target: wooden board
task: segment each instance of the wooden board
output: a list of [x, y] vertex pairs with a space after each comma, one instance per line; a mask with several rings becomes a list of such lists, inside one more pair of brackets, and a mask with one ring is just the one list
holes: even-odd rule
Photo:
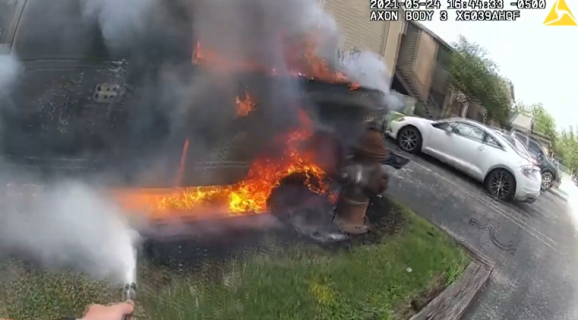
[[435, 298], [419, 312], [409, 320], [456, 320], [461, 318], [467, 308], [473, 301], [479, 292], [487, 282], [494, 267], [493, 261], [488, 257], [476, 249], [467, 244], [454, 233], [444, 226], [439, 226], [444, 231], [464, 248], [474, 261], [469, 264], [459, 280], [451, 285]]
[[459, 280], [448, 287], [417, 314], [410, 318], [410, 320], [459, 320], [467, 308], [471, 303], [488, 279], [492, 269], [484, 263], [477, 261], [470, 263]]

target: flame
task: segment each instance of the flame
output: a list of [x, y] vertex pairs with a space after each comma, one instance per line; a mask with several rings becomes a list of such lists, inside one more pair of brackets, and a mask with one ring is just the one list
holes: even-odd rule
[[[284, 57], [287, 68], [290, 75], [309, 78], [327, 82], [349, 84], [351, 90], [357, 89], [359, 84], [351, 82], [343, 72], [336, 71], [331, 68], [326, 60], [319, 57], [316, 53], [316, 45], [318, 37], [314, 32], [297, 39], [297, 41], [283, 41], [284, 49]], [[253, 61], [229, 61], [219, 56], [211, 50], [202, 46], [200, 41], [196, 41], [193, 52], [192, 63], [211, 67], [215, 71], [226, 73], [231, 71], [242, 72], [251, 72], [258, 71], [272, 75], [278, 75], [278, 70], [258, 63]]]
[[[310, 138], [313, 132], [311, 120], [307, 116], [305, 112], [300, 109], [298, 114], [301, 121], [301, 128], [278, 138], [284, 146], [284, 153], [278, 158], [264, 157], [258, 158], [252, 163], [246, 178], [235, 185], [165, 189], [119, 190], [114, 195], [120, 204], [131, 212], [145, 212], [152, 219], [176, 216], [185, 216], [191, 218], [199, 218], [209, 211], [212, 215], [216, 211], [226, 215], [241, 215], [262, 213], [267, 211], [267, 201], [274, 188], [278, 186], [283, 178], [295, 173], [302, 173], [306, 177], [305, 182], [312, 191], [318, 193], [326, 193], [327, 187], [323, 184], [316, 183], [325, 178], [325, 173], [321, 167], [315, 163], [313, 152], [304, 151], [301, 147], [303, 142]], [[184, 148], [188, 147], [188, 139]]]
[[[284, 147], [282, 156], [278, 158], [265, 157], [257, 158], [251, 165], [246, 178], [237, 184], [224, 186], [194, 187], [168, 189], [126, 190], [117, 191], [114, 195], [121, 205], [132, 211], [145, 212], [152, 218], [162, 218], [176, 215], [197, 218], [209, 211], [213, 216], [216, 211], [228, 215], [242, 215], [250, 213], [261, 213], [267, 211], [267, 201], [272, 192], [280, 183], [283, 178], [295, 173], [302, 173], [307, 178], [305, 182], [313, 192], [322, 193], [327, 192], [327, 186], [317, 183], [325, 178], [325, 172], [315, 161], [315, 156], [313, 152], [304, 151], [301, 147], [303, 142], [310, 138], [313, 132], [313, 123], [303, 110], [299, 108], [300, 129], [296, 130], [278, 138]], [[287, 70], [290, 75], [328, 82], [349, 84], [351, 91], [356, 89], [360, 86], [348, 80], [345, 74], [332, 69], [327, 61], [316, 55], [316, 36], [312, 34], [291, 41], [283, 41]], [[210, 68], [214, 71], [226, 74], [233, 72], [260, 72], [271, 75], [279, 75], [278, 70], [254, 61], [231, 61], [219, 56], [211, 50], [196, 42], [191, 62]], [[236, 97], [237, 116], [246, 116], [255, 109], [255, 102], [246, 91], [244, 97]], [[184, 159], [188, 145], [188, 140], [184, 144], [178, 183], [181, 182], [184, 170]]]
[[[316, 53], [316, 35], [310, 35], [299, 40], [301, 40], [295, 45], [302, 48], [301, 57], [293, 55], [288, 62], [290, 70], [297, 71], [317, 80], [335, 83], [348, 83], [350, 82], [344, 73], [336, 71], [330, 68], [328, 62], [324, 59], [320, 58]], [[292, 50], [288, 52], [301, 53], [297, 50]]]
[[255, 107], [255, 102], [254, 104], [253, 100], [250, 95], [246, 92], [245, 93], [245, 97], [242, 101], [237, 95], [236, 99], [237, 111], [237, 115], [241, 117], [246, 116], [251, 112], [253, 111]]

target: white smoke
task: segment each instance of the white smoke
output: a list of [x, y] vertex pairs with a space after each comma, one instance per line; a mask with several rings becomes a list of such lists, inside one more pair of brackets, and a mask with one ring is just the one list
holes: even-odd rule
[[158, 4], [158, 0], [125, 0], [121, 1], [111, 0], [82, 0], [82, 11], [83, 17], [89, 21], [97, 21], [107, 45], [112, 48], [118, 48], [124, 46], [129, 42], [135, 40], [135, 37], [140, 37], [150, 26], [150, 15]]
[[[153, 80], [168, 79], [172, 81], [157, 81], [147, 91], [169, 96], [175, 100], [161, 105], [167, 109], [176, 105], [197, 109], [192, 127], [200, 123], [205, 126], [215, 119], [222, 120], [221, 105], [208, 105], [212, 100], [198, 98], [202, 95], [213, 97], [222, 95], [218, 90], [237, 88], [241, 82], [232, 75], [227, 79], [217, 79], [219, 86], [208, 85], [201, 87], [189, 77], [179, 77], [179, 66], [171, 66], [164, 53], [178, 50], [184, 46], [182, 39], [197, 40], [227, 61], [256, 61], [275, 70], [280, 74], [288, 72], [284, 58], [286, 49], [281, 41], [282, 36], [291, 37], [314, 31], [318, 34], [317, 52], [336, 69], [344, 70], [356, 83], [383, 91], [386, 95], [386, 103], [390, 109], [397, 109], [401, 103], [389, 90], [388, 69], [380, 59], [369, 53], [360, 53], [355, 59], [340, 61], [337, 54], [341, 40], [335, 20], [323, 11], [316, 0], [81, 0], [82, 16], [88, 24], [97, 23], [109, 50], [139, 49], [130, 51], [144, 55], [150, 52], [159, 53], [163, 72]], [[122, 277], [134, 267], [131, 235], [123, 220], [124, 212], [97, 191], [82, 183], [52, 183], [53, 189], [41, 193], [31, 202], [9, 199], [0, 210], [0, 248], [10, 252], [23, 252], [50, 267], [75, 266], [97, 277]], [[0, 95], [12, 89], [23, 69], [17, 59], [12, 56], [0, 56]], [[273, 113], [285, 123], [288, 101], [299, 96], [299, 92], [281, 83], [274, 88], [276, 103], [266, 107], [277, 108]], [[62, 39], [53, 45], [67, 45], [66, 33], [55, 27], [47, 33], [62, 35]], [[52, 10], [52, 15], [43, 19], [55, 21], [74, 17], [55, 16], [71, 10]], [[200, 142], [194, 149], [207, 150]], [[171, 11], [168, 6], [177, 6]], [[185, 17], [180, 20], [176, 17], [181, 15]], [[202, 140], [200, 136], [191, 139]]]
[[8, 194], [8, 202], [3, 206], [0, 218], [0, 252], [14, 253], [29, 258], [49, 268], [74, 267], [96, 278], [109, 278], [118, 281], [127, 281], [136, 264], [133, 252], [133, 243], [137, 240], [128, 227], [121, 209], [94, 190], [78, 183], [71, 182], [47, 187], [51, 190], [39, 191], [30, 199], [30, 190], [21, 198]]
[[[134, 274], [135, 259], [132, 249], [136, 238], [128, 229], [123, 217], [124, 213], [94, 190], [82, 184], [69, 182], [46, 186], [43, 191], [10, 183], [18, 180], [32, 186], [38, 178], [23, 170], [17, 170], [0, 161], [1, 192], [2, 206], [0, 210], [0, 257], [5, 254], [12, 253], [30, 258], [49, 268], [59, 268], [65, 266], [73, 267], [99, 278], [112, 278], [119, 281], [125, 281]], [[23, 66], [14, 55], [0, 55], [0, 95], [5, 103], [11, 101], [9, 94], [16, 84], [23, 70]], [[20, 194], [21, 187], [26, 189]], [[35, 196], [29, 199], [34, 191]]]
[[404, 106], [404, 102], [403, 98], [390, 91], [391, 78], [393, 73], [382, 60], [378, 54], [368, 51], [364, 51], [352, 50], [341, 56], [341, 62], [345, 72], [349, 77], [362, 86], [379, 90], [385, 94], [385, 102], [389, 110], [400, 111]]
[[12, 55], [4, 54], [0, 54], [0, 96], [8, 94], [15, 84], [18, 78], [22, 71], [22, 66], [16, 57]]

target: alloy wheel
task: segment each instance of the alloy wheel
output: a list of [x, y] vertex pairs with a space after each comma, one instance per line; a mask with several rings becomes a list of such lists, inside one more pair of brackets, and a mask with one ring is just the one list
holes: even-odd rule
[[400, 134], [399, 143], [401, 148], [405, 151], [411, 152], [414, 151], [418, 144], [418, 138], [419, 140], [418, 134], [415, 130], [411, 129], [404, 129]]
[[506, 172], [502, 171], [496, 171], [491, 178], [489, 185], [489, 190], [490, 194], [500, 199], [504, 199], [510, 194], [512, 186], [512, 181], [510, 177]]
[[553, 177], [551, 173], [549, 172], [545, 172], [542, 177], [542, 188], [544, 189], [550, 189], [553, 183]]

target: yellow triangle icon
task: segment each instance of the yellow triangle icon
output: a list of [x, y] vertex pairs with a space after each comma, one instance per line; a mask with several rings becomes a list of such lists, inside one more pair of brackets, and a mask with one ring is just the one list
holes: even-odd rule
[[543, 23], [544, 25], [549, 26], [577, 26], [576, 20], [573, 14], [567, 4], [565, 0], [556, 0], [556, 1]]

